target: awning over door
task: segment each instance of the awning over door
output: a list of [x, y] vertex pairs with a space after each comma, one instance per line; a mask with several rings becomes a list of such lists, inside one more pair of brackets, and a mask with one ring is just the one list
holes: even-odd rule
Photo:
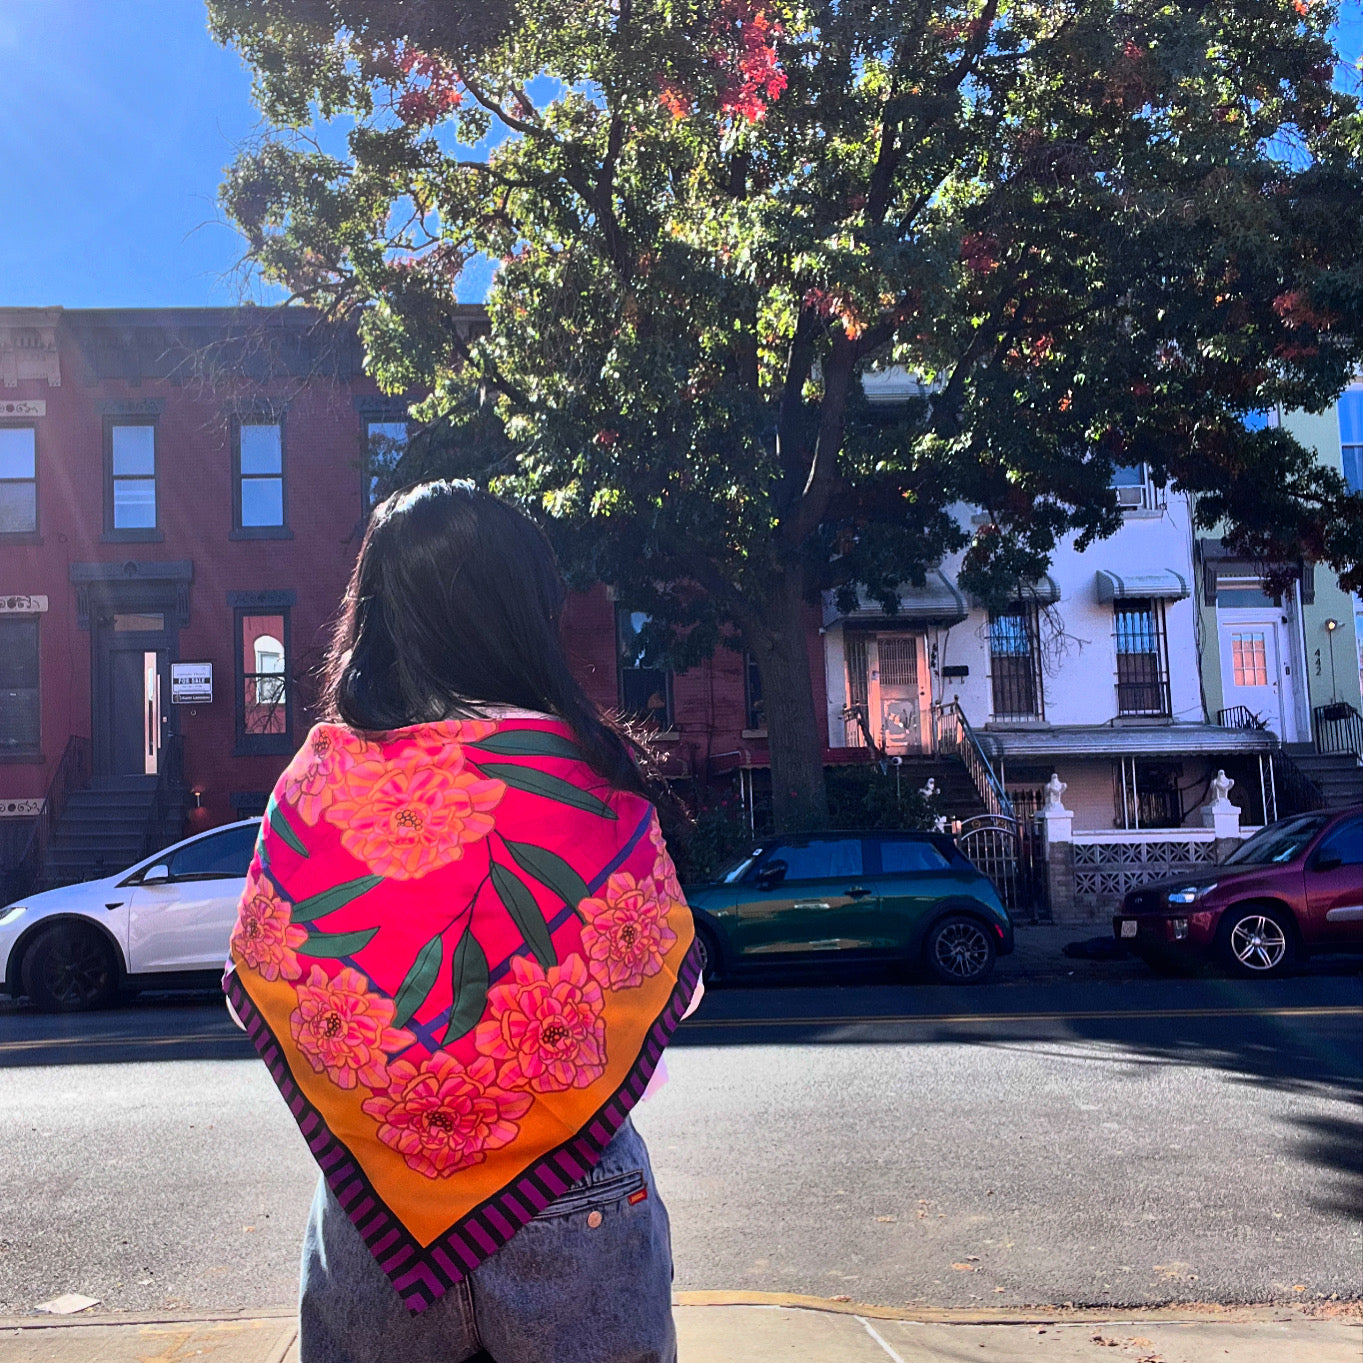
[[858, 606], [848, 613], [838, 609], [834, 593], [825, 594], [824, 621], [826, 625], [841, 620], [852, 622], [874, 622], [908, 627], [927, 624], [950, 625], [967, 619], [968, 607], [962, 594], [941, 570], [930, 570], [921, 586], [903, 582], [898, 588], [899, 608], [896, 614], [887, 613], [880, 602], [858, 587]]
[[1119, 573], [1108, 570], [1099, 570], [1096, 576], [1097, 598], [1103, 603], [1132, 598], [1158, 598], [1174, 600], [1184, 599], [1190, 595], [1189, 582], [1179, 573], [1167, 569], [1136, 573]]

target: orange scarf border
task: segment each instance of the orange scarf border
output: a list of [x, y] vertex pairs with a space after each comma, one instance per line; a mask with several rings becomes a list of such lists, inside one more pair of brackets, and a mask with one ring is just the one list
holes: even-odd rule
[[694, 940], [679, 968], [677, 983], [664, 1008], [651, 1026], [636, 1061], [622, 1084], [575, 1136], [541, 1158], [423, 1249], [382, 1201], [347, 1148], [333, 1136], [321, 1114], [296, 1085], [279, 1042], [252, 1001], [238, 972], [232, 972], [225, 989], [251, 1040], [279, 1088], [327, 1183], [412, 1315], [423, 1312], [512, 1238], [516, 1231], [590, 1172], [644, 1091], [665, 1048], [688, 1007], [701, 973], [701, 957]]

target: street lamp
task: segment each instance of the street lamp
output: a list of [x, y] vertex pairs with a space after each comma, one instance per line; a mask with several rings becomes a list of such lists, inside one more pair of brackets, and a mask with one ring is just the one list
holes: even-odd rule
[[1323, 623], [1328, 636], [1331, 675], [1332, 695], [1332, 704], [1338, 700], [1335, 671], [1334, 636], [1341, 623], [1335, 618], [1328, 618]]

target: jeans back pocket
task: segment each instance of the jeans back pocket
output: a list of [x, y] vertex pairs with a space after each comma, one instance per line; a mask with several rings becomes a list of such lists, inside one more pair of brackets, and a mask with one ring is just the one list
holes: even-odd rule
[[643, 1169], [634, 1169], [605, 1177], [593, 1183], [575, 1185], [535, 1215], [534, 1220], [550, 1219], [605, 1207], [646, 1189], [645, 1175]]

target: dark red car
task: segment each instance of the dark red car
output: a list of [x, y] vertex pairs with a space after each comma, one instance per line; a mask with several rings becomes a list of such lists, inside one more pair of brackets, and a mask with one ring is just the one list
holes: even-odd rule
[[1363, 951], [1363, 805], [1342, 810], [1313, 812], [1279, 820], [1249, 838], [1221, 865], [1128, 891], [1113, 921], [1114, 936], [1157, 968], [1189, 955], [1213, 956], [1237, 975], [1264, 977], [1282, 974], [1314, 951]]

